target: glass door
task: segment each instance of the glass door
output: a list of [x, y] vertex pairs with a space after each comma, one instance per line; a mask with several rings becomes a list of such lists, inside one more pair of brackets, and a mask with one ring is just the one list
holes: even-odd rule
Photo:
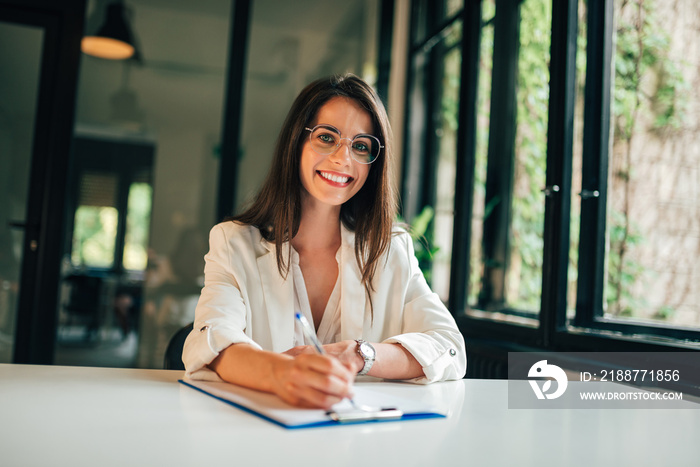
[[[85, 54], [81, 55], [69, 176], [62, 246], [54, 364], [77, 366], [162, 368], [165, 352], [171, 336], [194, 320], [194, 310], [200, 293], [209, 230], [216, 222], [217, 181], [222, 153], [227, 77], [236, 70], [227, 70], [233, 8], [243, 2], [156, 2], [149, 0], [130, 0], [126, 5], [129, 21], [138, 46], [139, 60], [107, 60]], [[105, 19], [104, 2], [88, 2], [85, 12], [87, 31], [94, 18], [99, 25]]]
[[[15, 337], [15, 332], [23, 250], [27, 225], [27, 209], [33, 144], [44, 32], [43, 28], [4, 22], [0, 22], [0, 253], [0, 363], [12, 362]], [[34, 243], [29, 246], [36, 249], [38, 245]]]
[[67, 182], [66, 173], [73, 117], [80, 37], [84, 16], [84, 1], [47, 3], [42, 0], [6, 0], [0, 6], [0, 363], [52, 364], [53, 360], [61, 244], [63, 240], [61, 227]]

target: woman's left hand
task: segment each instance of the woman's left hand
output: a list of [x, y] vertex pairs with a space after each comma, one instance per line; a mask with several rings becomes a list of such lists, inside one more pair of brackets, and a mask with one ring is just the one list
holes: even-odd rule
[[[335, 343], [323, 345], [325, 353], [336, 358], [354, 373], [358, 373], [364, 366], [364, 361], [357, 351], [357, 342], [354, 340], [346, 340]], [[301, 354], [313, 354], [317, 352], [314, 346], [306, 345], [291, 348], [283, 353], [294, 357]]]

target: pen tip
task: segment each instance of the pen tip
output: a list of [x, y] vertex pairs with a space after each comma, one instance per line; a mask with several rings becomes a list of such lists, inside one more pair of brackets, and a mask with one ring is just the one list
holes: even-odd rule
[[298, 312], [296, 312], [295, 315], [296, 319], [300, 319], [301, 318], [301, 314]]

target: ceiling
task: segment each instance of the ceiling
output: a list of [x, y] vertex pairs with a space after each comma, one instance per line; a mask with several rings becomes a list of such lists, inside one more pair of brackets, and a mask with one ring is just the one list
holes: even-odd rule
[[[356, 2], [345, 0], [252, 0], [251, 4], [256, 22], [273, 27], [290, 28], [290, 18], [294, 19], [293, 27], [303, 29], [314, 29], [320, 32], [332, 32], [337, 31], [338, 25], [345, 21], [356, 12], [362, 10], [356, 5], [363, 2]], [[143, 5], [159, 8], [176, 10], [198, 14], [206, 14], [220, 17], [229, 15], [232, 0], [127, 0], [127, 4], [132, 6]], [[108, 2], [113, 0], [103, 0]]]

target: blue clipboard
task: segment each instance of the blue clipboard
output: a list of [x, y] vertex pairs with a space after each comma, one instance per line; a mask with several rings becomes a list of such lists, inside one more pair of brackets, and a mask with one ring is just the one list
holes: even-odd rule
[[184, 385], [286, 429], [293, 429], [368, 423], [378, 423], [437, 418], [446, 418], [445, 414], [412, 400], [389, 396], [372, 390], [366, 386], [356, 386], [354, 399], [362, 404], [379, 408], [373, 411], [363, 411], [352, 408], [348, 402], [337, 404], [331, 412], [319, 409], [301, 409], [289, 405], [274, 395], [222, 382], [182, 380], [178, 381]]

